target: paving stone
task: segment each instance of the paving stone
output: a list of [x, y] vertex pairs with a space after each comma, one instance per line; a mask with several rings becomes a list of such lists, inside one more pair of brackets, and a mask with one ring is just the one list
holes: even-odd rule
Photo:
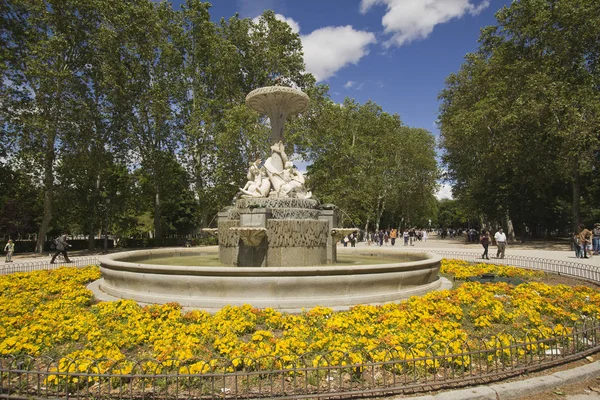
[[554, 373], [553, 376], [554, 376], [563, 380], [565, 384], [569, 384], [579, 382], [585, 380], [592, 379], [596, 377], [600, 377], [600, 362], [593, 362], [593, 363], [571, 369]]
[[553, 389], [558, 387], [564, 384], [564, 380], [551, 375], [546, 376], [541, 376], [519, 381], [506, 382], [489, 385], [492, 390], [498, 394], [498, 398], [502, 400], [507, 399], [517, 399], [521, 397]]
[[456, 390], [448, 392], [443, 392], [435, 395], [434, 398], [436, 400], [497, 400], [497, 396], [496, 392], [487, 386], [479, 386], [466, 389]]

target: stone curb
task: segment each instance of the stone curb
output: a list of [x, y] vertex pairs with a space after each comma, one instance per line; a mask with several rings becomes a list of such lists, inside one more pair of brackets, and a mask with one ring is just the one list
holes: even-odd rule
[[410, 397], [396, 396], [389, 398], [395, 400], [499, 400], [518, 399], [525, 396], [554, 389], [558, 387], [583, 381], [600, 376], [600, 360], [589, 364], [571, 369], [554, 373], [549, 375], [536, 377], [520, 381], [508, 382], [503, 382], [450, 391], [443, 392], [433, 395], [427, 395]]

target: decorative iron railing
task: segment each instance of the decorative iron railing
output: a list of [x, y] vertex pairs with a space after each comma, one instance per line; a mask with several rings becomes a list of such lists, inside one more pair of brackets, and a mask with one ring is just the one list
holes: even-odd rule
[[58, 359], [8, 356], [0, 359], [0, 398], [145, 399], [240, 399], [262, 398], [277, 399], [333, 398], [420, 392], [441, 388], [461, 386], [515, 376], [527, 371], [537, 370], [573, 360], [600, 350], [600, 328], [596, 320], [590, 319], [584, 324], [568, 328], [562, 327], [545, 334], [540, 331], [531, 331], [521, 336], [508, 334], [450, 342], [433, 341], [427, 346], [420, 345], [357, 349], [345, 352], [337, 351], [278, 357], [243, 357], [230, 360], [222, 358], [207, 360], [156, 360]]
[[490, 260], [481, 259], [480, 252], [474, 252], [454, 250], [436, 249], [407, 249], [408, 251], [423, 252], [429, 252], [437, 254], [447, 259], [460, 259], [468, 262], [485, 263], [502, 264], [531, 269], [541, 270], [552, 273], [571, 276], [592, 282], [600, 283], [600, 266], [581, 263], [564, 260], [560, 260], [537, 257], [533, 257], [517, 255], [506, 255], [504, 259], [493, 258]]
[[68, 266], [81, 268], [90, 265], [99, 265], [97, 257], [70, 257], [71, 262], [67, 263], [62, 260], [58, 260], [53, 264], [50, 263], [50, 256], [49, 258], [37, 261], [15, 262], [0, 264], [0, 275], [4, 275], [21, 272], [30, 272], [40, 270], [50, 270]]

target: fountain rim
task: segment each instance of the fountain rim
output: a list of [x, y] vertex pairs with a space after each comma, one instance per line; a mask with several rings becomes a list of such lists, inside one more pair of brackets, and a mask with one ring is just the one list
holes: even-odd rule
[[344, 275], [348, 274], [357, 275], [379, 273], [386, 273], [394, 271], [407, 271], [418, 269], [433, 262], [440, 262], [443, 257], [427, 251], [419, 252], [404, 252], [400, 250], [375, 249], [371, 250], [359, 249], [338, 249], [338, 253], [347, 254], [360, 254], [371, 253], [393, 255], [409, 254], [423, 256], [423, 260], [393, 262], [378, 264], [348, 265], [330, 265], [275, 267], [202, 266], [189, 266], [150, 264], [134, 261], [125, 261], [129, 258], [135, 258], [146, 255], [159, 256], [176, 253], [181, 255], [207, 253], [218, 254], [218, 246], [208, 246], [196, 248], [173, 247], [154, 249], [135, 250], [99, 256], [99, 261], [101, 265], [105, 264], [120, 270], [150, 273], [164, 273], [166, 269], [172, 275], [193, 274], [205, 274], [209, 273], [214, 276], [229, 276], [233, 274], [237, 276], [303, 276], [316, 273], [321, 276], [332, 275]]

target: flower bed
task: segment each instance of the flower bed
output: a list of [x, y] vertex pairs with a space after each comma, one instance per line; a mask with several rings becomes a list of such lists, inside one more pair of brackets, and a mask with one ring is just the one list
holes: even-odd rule
[[527, 269], [504, 265], [497, 265], [489, 263], [470, 263], [466, 261], [453, 259], [451, 260], [443, 259], [440, 271], [441, 273], [450, 274], [457, 280], [464, 280], [469, 277], [478, 276], [485, 274], [493, 274], [501, 277], [529, 279], [536, 278], [543, 278], [546, 274], [542, 271], [540, 271]]
[[[542, 342], [559, 332], [568, 335], [576, 324], [596, 318], [600, 309], [600, 293], [585, 286], [549, 285], [534, 281], [514, 287], [505, 283], [487, 284], [467, 282], [452, 290], [438, 291], [397, 303], [378, 306], [360, 305], [341, 313], [319, 306], [296, 315], [283, 313], [270, 309], [256, 309], [250, 305], [223, 308], [214, 315], [198, 310], [183, 312], [178, 304], [155, 305], [143, 307], [132, 301], [103, 302], [95, 304], [92, 293], [84, 285], [100, 277], [98, 267], [90, 266], [82, 269], [68, 268], [0, 276], [0, 356], [47, 356], [58, 361], [51, 369], [46, 384], [61, 384], [65, 379], [74, 384], [81, 378], [62, 374], [56, 371], [102, 373], [110, 369], [112, 373], [129, 374], [138, 360], [151, 359], [145, 366], [157, 373], [157, 361], [176, 369], [182, 374], [200, 374], [214, 371], [219, 357], [231, 360], [224, 372], [237, 370], [250, 357], [258, 370], [269, 369], [277, 358], [280, 367], [291, 366], [307, 354], [328, 354], [328, 358], [312, 357], [312, 366], [323, 366], [385, 362], [391, 359], [416, 360], [412, 365], [413, 372], [434, 369], [450, 363], [466, 368], [473, 362], [471, 357], [434, 358], [440, 356], [464, 353], [467, 347], [498, 349], [495, 355], [499, 358], [516, 339], [534, 333], [540, 343], [519, 348], [519, 354], [537, 354], [550, 344]], [[511, 267], [482, 264], [474, 266], [457, 260], [442, 260], [442, 271], [461, 278], [482, 272], [527, 279], [542, 277], [538, 272]], [[72, 363], [76, 359], [88, 361]]]

